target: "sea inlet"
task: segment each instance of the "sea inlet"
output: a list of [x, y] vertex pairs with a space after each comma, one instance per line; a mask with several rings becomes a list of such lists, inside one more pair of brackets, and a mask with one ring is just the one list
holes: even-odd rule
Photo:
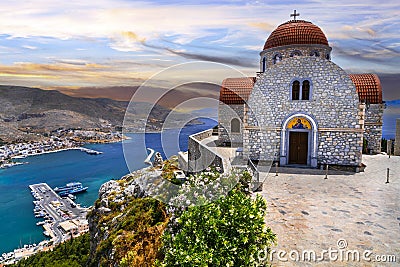
[[[45, 239], [42, 227], [35, 224], [40, 220], [35, 217], [33, 211], [32, 196], [28, 187], [31, 184], [46, 183], [53, 188], [74, 181], [78, 181], [89, 187], [86, 193], [78, 194], [75, 202], [87, 207], [91, 206], [97, 198], [98, 190], [103, 183], [111, 179], [118, 179], [129, 172], [123, 154], [123, 148], [121, 143], [112, 143], [110, 144], [100, 144], [86, 145], [85, 147], [104, 153], [97, 155], [92, 155], [76, 150], [65, 151], [24, 158], [21, 161], [30, 163], [6, 169], [0, 169], [0, 219], [2, 226], [0, 230], [0, 254], [11, 251], [26, 244], [36, 244]], [[148, 166], [144, 162], [148, 152], [146, 146], [162, 153], [163, 157], [170, 156], [163, 153], [160, 133], [147, 133], [145, 134], [129, 134], [130, 139], [123, 142], [136, 142], [135, 151], [129, 151], [133, 154], [129, 158], [135, 162], [133, 168], [139, 169]], [[163, 135], [179, 137], [179, 147], [166, 149], [170, 152], [176, 153], [180, 150], [187, 150], [188, 135], [216, 126], [216, 121], [209, 119], [202, 119], [203, 124], [189, 125], [180, 130], [172, 129], [164, 131]]]

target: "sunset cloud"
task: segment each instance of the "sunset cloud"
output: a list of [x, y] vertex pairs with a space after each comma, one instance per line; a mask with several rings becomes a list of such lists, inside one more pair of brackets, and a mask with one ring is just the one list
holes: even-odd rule
[[258, 70], [259, 54], [269, 34], [280, 24], [290, 19], [289, 15], [296, 7], [300, 14], [300, 18], [310, 21], [321, 27], [333, 48], [333, 60], [346, 70], [361, 72], [374, 72], [398, 74], [398, 63], [400, 59], [400, 21], [397, 13], [400, 8], [398, 0], [377, 1], [340, 0], [334, 1], [316, 0], [295, 2], [291, 0], [275, 1], [225, 1], [201, 3], [197, 1], [144, 1], [110, 0], [87, 1], [75, 0], [66, 1], [40, 0], [24, 1], [15, 1], [1, 1], [0, 6], [0, 83], [42, 87], [43, 88], [89, 88], [130, 86], [146, 79], [158, 72], [173, 65], [195, 60], [218, 62], [236, 67], [248, 75], [253, 75]]

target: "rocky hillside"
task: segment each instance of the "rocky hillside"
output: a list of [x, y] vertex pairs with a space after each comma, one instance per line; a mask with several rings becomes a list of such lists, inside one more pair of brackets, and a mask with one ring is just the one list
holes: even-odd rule
[[[122, 126], [123, 121], [128, 102], [117, 101], [109, 99], [80, 98], [68, 96], [57, 91], [42, 90], [37, 88], [33, 88], [13, 86], [0, 86], [0, 139], [6, 141], [12, 141], [18, 139], [26, 139], [30, 140], [39, 138], [36, 133], [42, 134], [60, 128], [80, 128], [84, 129], [101, 128], [113, 128]], [[146, 103], [134, 103], [134, 108], [130, 110], [133, 118], [132, 130], [141, 126], [147, 117], [147, 111], [150, 104]], [[155, 106], [150, 115], [150, 120], [155, 129], [158, 129], [162, 121], [168, 114], [169, 110], [160, 106]]]
[[145, 196], [139, 184], [142, 176], [151, 171], [149, 167], [135, 172], [131, 174], [127, 175], [116, 181], [112, 180], [102, 185], [99, 191], [99, 198], [88, 215], [90, 234], [90, 258], [89, 266], [153, 266], [154, 261], [160, 258], [161, 236], [169, 221], [165, 205], [154, 199]]

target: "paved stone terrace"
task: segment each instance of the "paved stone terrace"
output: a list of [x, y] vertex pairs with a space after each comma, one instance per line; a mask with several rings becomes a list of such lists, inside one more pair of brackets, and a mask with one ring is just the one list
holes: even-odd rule
[[[377, 155], [374, 156], [363, 156], [363, 161], [367, 166], [364, 173], [350, 174], [351, 173], [329, 175], [328, 179], [324, 180], [324, 174], [316, 170], [296, 169], [301, 174], [287, 173], [281, 173], [277, 176], [273, 173], [269, 174], [260, 193], [267, 199], [269, 205], [267, 218], [268, 224], [277, 235], [278, 239], [278, 244], [275, 250], [283, 250], [288, 253], [292, 250], [315, 250], [318, 257], [322, 250], [333, 249], [338, 249], [337, 243], [339, 239], [345, 239], [348, 245], [345, 250], [359, 250], [361, 257], [364, 250], [372, 250], [371, 258], [379, 254], [395, 255], [397, 259], [396, 263], [358, 262], [331, 262], [326, 254], [325, 260], [320, 262], [296, 262], [290, 261], [286, 262], [278, 261], [276, 254], [272, 266], [400, 266], [400, 157]], [[386, 167], [391, 169], [390, 183], [386, 185]]]

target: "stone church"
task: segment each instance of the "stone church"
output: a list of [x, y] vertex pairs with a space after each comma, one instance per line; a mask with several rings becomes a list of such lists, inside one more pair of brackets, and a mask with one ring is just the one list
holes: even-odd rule
[[382, 120], [384, 105], [380, 80], [376, 74], [349, 74], [331, 60], [332, 49], [322, 29], [308, 21], [295, 19], [279, 25], [268, 37], [260, 54], [260, 71], [253, 77], [228, 78], [223, 81], [220, 93], [218, 141], [221, 146], [232, 146], [240, 148], [244, 157], [253, 160], [271, 160], [277, 162], [282, 166], [293, 165], [302, 165], [316, 168], [326, 164], [357, 170], [361, 165], [362, 153], [377, 153], [381, 152]]

